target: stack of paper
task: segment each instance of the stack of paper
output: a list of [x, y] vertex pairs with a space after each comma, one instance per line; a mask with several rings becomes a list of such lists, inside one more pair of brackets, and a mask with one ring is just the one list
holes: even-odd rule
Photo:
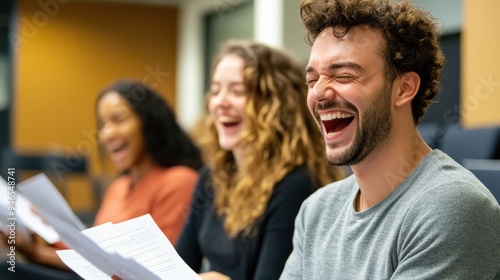
[[[41, 223], [47, 227], [42, 230], [40, 224], [27, 226], [42, 236], [43, 232], [53, 230], [58, 233], [58, 237], [71, 249], [56, 251], [64, 263], [85, 279], [110, 279], [113, 274], [124, 280], [133, 279], [176, 279], [197, 280], [201, 279], [179, 256], [170, 242], [156, 224], [149, 214], [117, 224], [108, 223], [85, 230], [83, 225], [51, 182], [44, 174], [40, 174], [16, 185], [19, 192], [17, 198], [23, 197], [28, 206], [24, 210], [24, 206], [18, 210], [18, 215], [21, 216], [20, 209], [24, 218], [31, 202], [36, 208], [40, 216], [46, 221]], [[8, 189], [0, 191], [4, 195]], [[2, 202], [8, 200], [2, 198]]]
[[[77, 245], [73, 246], [74, 250], [62, 250], [57, 252], [61, 259], [84, 279], [110, 279], [110, 275], [117, 275], [124, 279], [200, 279], [200, 277], [184, 263], [171, 244], [149, 214], [117, 224], [108, 223], [88, 229], [81, 232], [89, 239], [83, 243], [80, 237]], [[128, 264], [123, 261], [129, 258], [144, 267]], [[109, 263], [105, 264], [95, 261], [100, 257]], [[78, 252], [86, 254], [83, 258]], [[96, 262], [102, 267], [97, 267]]]

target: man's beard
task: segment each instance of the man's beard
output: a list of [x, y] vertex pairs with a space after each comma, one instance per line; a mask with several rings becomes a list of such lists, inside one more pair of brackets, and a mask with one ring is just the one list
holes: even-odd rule
[[326, 156], [329, 164], [339, 166], [356, 164], [362, 161], [377, 145], [379, 143], [387, 138], [392, 129], [391, 100], [391, 95], [392, 87], [390, 83], [386, 83], [383, 89], [377, 96], [372, 104], [364, 114], [361, 119], [363, 123], [357, 125], [355, 136], [350, 146], [343, 152], [337, 155], [328, 155], [328, 146], [326, 149]]

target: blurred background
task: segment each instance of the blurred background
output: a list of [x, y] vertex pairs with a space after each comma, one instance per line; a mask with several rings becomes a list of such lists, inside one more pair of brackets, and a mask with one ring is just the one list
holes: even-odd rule
[[[179, 121], [187, 131], [191, 131], [204, 112], [204, 93], [207, 88], [211, 59], [220, 43], [230, 38], [253, 39], [288, 50], [305, 65], [308, 59], [310, 46], [304, 40], [298, 13], [299, 0], [94, 0], [1, 0], [0, 5], [0, 165], [0, 176], [5, 176], [8, 167], [17, 169], [18, 181], [43, 171], [49, 176], [78, 214], [93, 213], [100, 202], [104, 187], [116, 173], [111, 163], [100, 160], [96, 139], [95, 100], [101, 89], [120, 78], [131, 78], [144, 82], [162, 94], [175, 110]], [[414, 0], [416, 4], [429, 11], [437, 20], [442, 30], [442, 44], [447, 60], [442, 83], [443, 91], [422, 122], [432, 125], [430, 140], [438, 147], [447, 127], [456, 126], [466, 129], [479, 129], [500, 126], [500, 31], [499, 2], [495, 0]], [[489, 158], [498, 158], [498, 140], [493, 153]]]

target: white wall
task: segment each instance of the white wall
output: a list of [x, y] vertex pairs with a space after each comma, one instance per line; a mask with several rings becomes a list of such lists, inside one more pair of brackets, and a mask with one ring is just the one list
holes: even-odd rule
[[254, 39], [263, 43], [276, 47], [283, 47], [284, 31], [284, 18], [285, 14], [284, 10], [285, 0], [254, 0]]
[[214, 9], [213, 2], [204, 0], [186, 0], [179, 6], [180, 18], [179, 27], [177, 73], [177, 93], [176, 98], [177, 102], [176, 106], [178, 114], [178, 120], [181, 126], [186, 129], [191, 129], [203, 114], [203, 69], [203, 36], [202, 32], [203, 28], [203, 18], [204, 14]]

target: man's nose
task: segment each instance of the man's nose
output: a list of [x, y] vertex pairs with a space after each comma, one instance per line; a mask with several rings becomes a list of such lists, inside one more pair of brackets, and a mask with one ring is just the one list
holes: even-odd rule
[[327, 77], [320, 77], [312, 89], [312, 92], [315, 98], [315, 99], [319, 100], [326, 99], [332, 99], [334, 98], [336, 93], [334, 89], [332, 79]]

